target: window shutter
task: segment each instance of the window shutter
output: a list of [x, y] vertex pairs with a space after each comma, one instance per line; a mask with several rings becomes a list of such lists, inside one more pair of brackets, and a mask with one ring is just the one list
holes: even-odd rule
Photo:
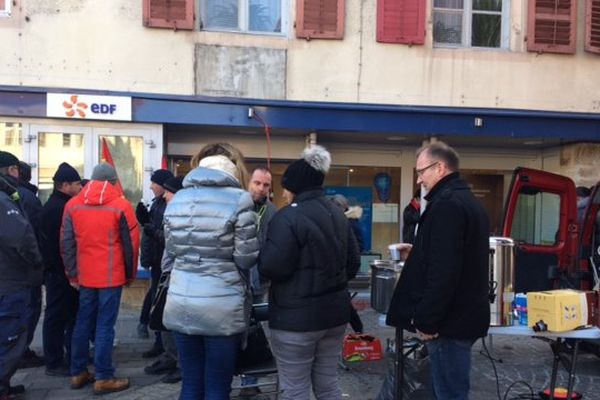
[[425, 0], [378, 0], [377, 5], [377, 42], [388, 43], [417, 44], [424, 44], [425, 36], [425, 17], [426, 7]]
[[586, 0], [586, 23], [585, 46], [586, 51], [600, 54], [600, 0]]
[[574, 54], [576, 47], [576, 14], [577, 0], [529, 0], [528, 17], [528, 26], [527, 47], [529, 51]]
[[325, 39], [342, 39], [344, 34], [345, 4], [345, 0], [297, 0], [297, 13], [296, 36], [300, 38], [312, 39], [316, 38]]
[[179, 29], [194, 30], [194, 0], [143, 0], [143, 23], [146, 27]]

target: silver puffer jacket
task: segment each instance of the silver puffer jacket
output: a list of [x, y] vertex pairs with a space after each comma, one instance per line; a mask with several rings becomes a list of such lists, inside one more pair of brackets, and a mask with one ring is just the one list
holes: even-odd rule
[[168, 205], [164, 215], [166, 250], [174, 260], [163, 320], [164, 325], [170, 330], [191, 335], [206, 335], [229, 336], [246, 330], [251, 304], [247, 272], [256, 263], [259, 247], [256, 230], [257, 217], [253, 210], [253, 202], [249, 194], [241, 188], [239, 182], [232, 176], [222, 171], [198, 167], [190, 172], [183, 181], [183, 189], [177, 192]]

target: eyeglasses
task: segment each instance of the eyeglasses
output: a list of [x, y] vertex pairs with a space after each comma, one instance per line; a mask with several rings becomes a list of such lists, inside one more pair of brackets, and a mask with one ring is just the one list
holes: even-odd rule
[[416, 175], [421, 178], [425, 171], [433, 167], [438, 164], [439, 164], [439, 162], [435, 162], [421, 169], [417, 169], [416, 171]]

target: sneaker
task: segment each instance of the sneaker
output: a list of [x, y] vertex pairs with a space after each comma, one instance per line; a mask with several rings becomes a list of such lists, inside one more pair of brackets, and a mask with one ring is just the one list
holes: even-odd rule
[[160, 380], [162, 381], [161, 382], [169, 384], [172, 384], [180, 382], [182, 380], [181, 371], [179, 368], [176, 368]]
[[25, 351], [25, 352], [19, 361], [17, 365], [17, 369], [34, 368], [39, 367], [45, 365], [43, 358], [39, 357], [33, 350], [29, 349]]
[[251, 399], [260, 394], [261, 394], [261, 390], [257, 387], [242, 387], [239, 393], [239, 397], [243, 399]]
[[67, 377], [71, 376], [69, 367], [63, 365], [58, 367], [52, 368], [47, 367], [45, 373], [46, 375], [50, 376], [54, 376]]
[[142, 354], [142, 358], [154, 358], [158, 356], [164, 352], [164, 349], [155, 345], [151, 348], [151, 349], [143, 353]]
[[144, 368], [144, 373], [151, 375], [159, 375], [164, 373], [168, 373], [174, 370], [177, 364], [175, 360], [167, 360], [163, 358], [156, 361], [149, 365]]
[[116, 378], [112, 377], [114, 378], [103, 380], [97, 380], [94, 384], [94, 394], [97, 395], [109, 393], [122, 391], [128, 389], [130, 385], [129, 378]]
[[137, 327], [137, 334], [139, 338], [145, 339], [149, 338], [148, 324], [139, 323]]
[[89, 372], [89, 371], [86, 370], [84, 371], [78, 375], [74, 376], [71, 377], [71, 388], [74, 389], [79, 389], [83, 388], [87, 384], [95, 381], [94, 375]]

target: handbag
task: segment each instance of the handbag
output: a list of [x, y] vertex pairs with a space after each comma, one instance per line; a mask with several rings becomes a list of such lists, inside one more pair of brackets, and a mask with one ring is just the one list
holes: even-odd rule
[[247, 344], [245, 348], [238, 351], [236, 366], [236, 370], [239, 374], [245, 369], [263, 364], [272, 360], [273, 356], [269, 344], [262, 326], [260, 323], [251, 320], [247, 333]]
[[164, 331], [169, 331], [163, 324], [163, 316], [165, 307], [169, 284], [170, 278], [170, 272], [163, 272], [160, 277], [155, 296], [152, 303], [150, 310], [149, 326], [151, 330]]

